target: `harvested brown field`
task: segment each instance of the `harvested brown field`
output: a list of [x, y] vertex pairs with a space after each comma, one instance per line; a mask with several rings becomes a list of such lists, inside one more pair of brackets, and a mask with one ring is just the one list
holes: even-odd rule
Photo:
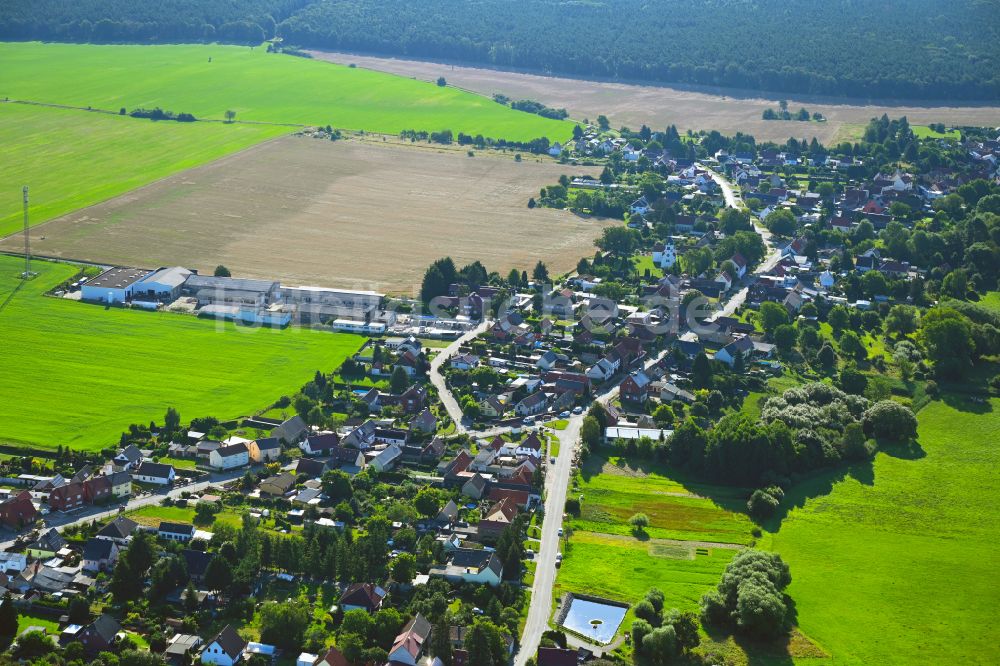
[[941, 122], [951, 125], [1000, 126], [1000, 105], [943, 107], [938, 103], [844, 101], [829, 98], [798, 96], [787, 100], [792, 111], [803, 108], [824, 114], [828, 122], [764, 121], [761, 117], [765, 108], [777, 108], [778, 97], [764, 98], [761, 93], [732, 90], [704, 91], [656, 86], [581, 80], [427, 62], [341, 53], [311, 52], [318, 58], [430, 81], [444, 75], [449, 84], [489, 96], [499, 92], [516, 99], [532, 99], [556, 108], [566, 108], [574, 119], [594, 119], [600, 114], [607, 115], [614, 127], [626, 126], [637, 128], [643, 124], [659, 130], [673, 123], [681, 130], [718, 130], [728, 135], [739, 131], [751, 134], [759, 140], [785, 141], [790, 137], [810, 139], [814, 136], [822, 142], [857, 136], [857, 126], [885, 113], [892, 117], [906, 116], [914, 125]]
[[[512, 267], [529, 270], [542, 259], [554, 274], [572, 269], [580, 257], [593, 254], [593, 241], [609, 220], [584, 219], [565, 211], [527, 207], [527, 201], [544, 186], [554, 184], [562, 173], [575, 173], [547, 158], [529, 158], [517, 163], [511, 154], [481, 152], [469, 158], [463, 150], [385, 143], [377, 139], [332, 142], [302, 137], [284, 137], [165, 179], [102, 203], [59, 218], [33, 229], [32, 250], [41, 255], [134, 266], [182, 265], [208, 272], [221, 263], [238, 276], [279, 279], [284, 283], [372, 289], [412, 296], [429, 262], [448, 254], [460, 265], [476, 260], [504, 274]], [[0, 249], [18, 251], [23, 242], [19, 233], [0, 242]]]

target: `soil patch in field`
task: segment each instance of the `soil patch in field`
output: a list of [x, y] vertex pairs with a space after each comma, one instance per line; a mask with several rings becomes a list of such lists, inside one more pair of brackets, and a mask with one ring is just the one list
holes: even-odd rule
[[827, 122], [763, 121], [761, 115], [766, 108], [776, 108], [779, 97], [765, 98], [761, 93], [729, 90], [706, 92], [657, 86], [581, 80], [427, 62], [341, 53], [313, 52], [314, 57], [342, 64], [348, 64], [429, 81], [445, 76], [449, 84], [489, 96], [499, 92], [516, 99], [532, 99], [556, 108], [566, 108], [573, 119], [594, 121], [599, 114], [607, 115], [613, 127], [628, 126], [637, 130], [643, 123], [657, 130], [674, 123], [681, 130], [718, 130], [728, 135], [739, 131], [751, 134], [757, 139], [784, 142], [790, 137], [810, 139], [814, 136], [823, 143], [853, 137], [858, 132], [856, 126], [884, 113], [893, 117], [906, 116], [912, 124], [945, 123], [951, 125], [997, 126], [1000, 122], [1000, 106], [945, 106], [938, 103], [923, 104], [912, 102], [888, 103], [801, 96], [786, 99], [794, 112], [801, 107], [825, 115]]
[[[53, 220], [33, 230], [32, 250], [41, 255], [147, 267], [182, 265], [208, 272], [221, 263], [238, 276], [277, 279], [288, 285], [306, 284], [369, 289], [408, 295], [415, 294], [428, 264], [447, 254], [460, 266], [478, 259], [490, 269], [506, 274], [512, 267], [528, 271], [541, 259], [553, 275], [573, 268], [581, 257], [593, 254], [593, 241], [612, 220], [585, 219], [565, 211], [526, 207], [541, 187], [556, 183], [560, 174], [576, 175], [577, 169], [526, 155], [520, 163], [510, 154], [480, 152], [469, 158], [465, 151], [369, 140], [330, 141], [288, 136], [176, 175], [108, 201]], [[17, 251], [24, 245], [20, 233], [0, 242], [1, 249]]]

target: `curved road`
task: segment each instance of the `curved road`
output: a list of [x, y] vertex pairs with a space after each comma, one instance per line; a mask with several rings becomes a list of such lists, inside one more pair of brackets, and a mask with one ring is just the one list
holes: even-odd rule
[[[780, 249], [774, 246], [772, 233], [757, 220], [752, 214], [750, 218], [755, 231], [762, 239], [769, 253], [751, 275], [747, 275], [746, 282], [752, 282], [755, 276], [768, 272], [780, 261], [782, 255]], [[730, 182], [718, 172], [702, 164], [697, 165], [706, 170], [722, 191], [727, 206], [733, 208], [742, 208], [742, 201]], [[725, 316], [732, 316], [738, 308], [742, 306], [748, 294], [748, 286], [744, 286], [737, 292], [733, 294], [722, 309], [713, 315], [712, 320]]]
[[439, 398], [456, 426], [455, 433], [464, 433], [466, 429], [463, 423], [464, 416], [456, 400], [448, 389], [444, 378], [440, 371], [442, 365], [459, 350], [462, 345], [478, 336], [493, 324], [490, 319], [485, 319], [478, 326], [470, 330], [456, 340], [447, 347], [441, 350], [431, 361], [429, 375], [431, 382], [437, 389]]

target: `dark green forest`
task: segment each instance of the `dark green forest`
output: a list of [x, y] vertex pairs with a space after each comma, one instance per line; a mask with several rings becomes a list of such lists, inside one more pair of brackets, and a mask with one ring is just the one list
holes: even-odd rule
[[884, 99], [995, 100], [1000, 97], [1000, 0], [839, 0], [705, 0], [697, 3], [674, 0], [393, 0], [171, 0], [152, 2], [148, 0], [0, 0], [0, 38], [109, 42], [227, 41], [245, 43], [278, 34], [293, 46], [410, 56], [594, 78], [720, 86], [783, 93], [804, 93]]

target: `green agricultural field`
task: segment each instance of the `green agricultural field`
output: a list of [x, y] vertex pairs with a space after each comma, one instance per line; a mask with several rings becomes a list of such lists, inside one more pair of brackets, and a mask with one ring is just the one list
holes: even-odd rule
[[282, 395], [294, 393], [317, 369], [332, 370], [361, 345], [361, 337], [295, 328], [280, 330], [244, 327], [197, 319], [192, 316], [113, 309], [41, 296], [48, 289], [73, 276], [77, 268], [64, 264], [35, 262], [32, 267], [41, 274], [16, 292], [23, 261], [0, 255], [0, 367], [4, 370], [0, 389], [0, 443], [20, 443], [51, 450], [60, 445], [92, 450], [117, 444], [121, 432], [132, 422], [160, 421], [170, 405], [178, 409], [183, 419], [212, 415], [226, 420], [264, 407]]
[[570, 496], [583, 496], [581, 517], [573, 520], [573, 527], [579, 531], [631, 536], [630, 517], [636, 513], [645, 513], [649, 518], [648, 536], [657, 539], [673, 539], [746, 545], [752, 541], [752, 523], [744, 514], [733, 512], [744, 507], [746, 493], [738, 490], [684, 483], [657, 466], [632, 472], [616, 467], [614, 459], [606, 464], [600, 455], [592, 455], [585, 463], [579, 487], [571, 490]]
[[97, 203], [182, 170], [206, 163], [278, 135], [288, 133], [291, 128], [265, 125], [206, 123], [160, 123], [120, 116], [0, 102], [0, 141], [5, 155], [4, 168], [0, 170], [0, 238], [22, 228], [21, 186], [29, 184], [31, 197], [31, 221], [33, 225], [86, 206]]
[[521, 141], [547, 136], [553, 141], [569, 139], [573, 124], [510, 109], [487, 98], [460, 90], [379, 72], [279, 54], [268, 54], [263, 47], [211, 46], [125, 46], [24, 43], [0, 43], [0, 91], [9, 98], [112, 110], [160, 107], [167, 110], [192, 113], [198, 118], [222, 120], [229, 109], [237, 112], [236, 121], [328, 125], [344, 129], [396, 134], [405, 129], [460, 132]]
[[996, 584], [1000, 563], [996, 549], [1000, 536], [997, 508], [1000, 480], [996, 472], [1000, 459], [1000, 400], [988, 403], [934, 402], [919, 412], [919, 449], [880, 453], [871, 469], [862, 468], [847, 478], [825, 476], [794, 489], [788, 499], [795, 507], [767, 541], [789, 563], [794, 581], [787, 591], [795, 601], [800, 627], [840, 664], [994, 664], [1000, 638], [994, 618], [1000, 603], [1000, 588]]
[[[696, 611], [702, 595], [717, 586], [725, 567], [737, 551], [729, 549], [713, 548], [699, 550], [692, 547], [641, 541], [631, 538], [618, 538], [586, 532], [576, 532], [570, 539], [570, 545], [564, 548], [566, 556], [559, 572], [554, 593], [555, 598], [566, 592], [580, 592], [599, 595], [635, 605], [651, 587], [657, 587], [665, 593], [665, 608]], [[622, 628], [627, 631], [634, 617], [631, 609]]]

